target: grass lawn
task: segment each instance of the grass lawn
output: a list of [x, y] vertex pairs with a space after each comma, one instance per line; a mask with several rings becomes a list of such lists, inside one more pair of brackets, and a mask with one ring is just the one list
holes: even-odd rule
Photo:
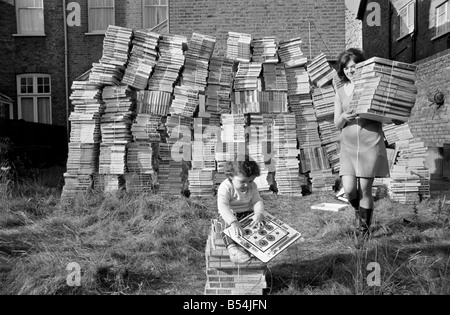
[[[132, 195], [127, 193], [105, 195], [98, 193], [82, 196], [70, 202], [60, 200], [61, 189], [47, 186], [40, 181], [21, 185], [13, 189], [3, 186], [0, 196], [0, 294], [33, 294], [56, 295], [61, 294], [202, 295], [206, 281], [204, 252], [211, 219], [217, 217], [216, 198], [179, 198], [147, 194]], [[353, 295], [357, 294], [436, 295], [450, 295], [450, 206], [444, 202], [444, 197], [438, 196], [415, 205], [404, 205], [392, 202], [387, 198], [376, 201], [372, 238], [359, 248], [352, 233], [353, 215], [348, 209], [339, 213], [311, 210], [311, 205], [322, 202], [336, 202], [333, 192], [319, 192], [303, 197], [288, 197], [263, 194], [266, 210], [302, 233], [305, 242], [298, 241], [269, 263], [267, 295]], [[81, 271], [81, 287], [67, 286], [67, 278], [73, 269], [66, 267], [73, 262], [79, 264]], [[373, 277], [375, 270], [380, 278]]]

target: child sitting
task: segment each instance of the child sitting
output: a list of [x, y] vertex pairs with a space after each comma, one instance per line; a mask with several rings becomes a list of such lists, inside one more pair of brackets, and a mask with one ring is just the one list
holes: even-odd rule
[[[244, 232], [240, 224], [239, 220], [253, 213], [251, 228], [260, 228], [264, 217], [264, 206], [254, 179], [260, 175], [260, 168], [256, 162], [250, 161], [248, 157], [232, 162], [226, 162], [225, 171], [227, 178], [220, 185], [218, 189], [218, 211], [227, 228], [231, 226], [231, 233], [242, 236]], [[244, 248], [239, 246], [229, 237], [223, 232], [222, 237], [229, 252], [230, 260], [237, 264], [248, 262], [251, 258]]]

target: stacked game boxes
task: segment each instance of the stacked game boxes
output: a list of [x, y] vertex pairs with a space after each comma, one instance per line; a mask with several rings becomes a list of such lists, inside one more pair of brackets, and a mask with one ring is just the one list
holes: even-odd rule
[[388, 60], [382, 58], [374, 57], [364, 62], [358, 63], [356, 67], [355, 82], [355, 88], [350, 106], [355, 108], [360, 117], [389, 123], [395, 120], [406, 122], [409, 118], [416, 101], [417, 88], [415, 85], [417, 66], [410, 64]]
[[255, 258], [244, 264], [237, 265], [230, 261], [229, 255], [221, 235], [224, 228], [222, 223], [212, 219], [212, 224], [205, 251], [206, 263], [206, 275], [207, 279], [205, 287], [205, 295], [263, 295], [264, 291], [267, 287], [266, 276], [267, 268], [266, 264]]
[[246, 117], [246, 123], [248, 134], [248, 142], [247, 146], [248, 154], [251, 160], [255, 161], [258, 165], [260, 169], [260, 176], [255, 179], [255, 184], [256, 183], [260, 192], [269, 192], [270, 188], [270, 185], [267, 180], [268, 175], [269, 171], [265, 166], [267, 157], [267, 150], [271, 140], [268, 140], [268, 132], [266, 126], [264, 126], [264, 119], [262, 114], [247, 114]]
[[333, 124], [335, 123], [330, 120], [321, 120], [323, 121], [319, 121], [319, 125], [320, 137], [322, 144], [322, 146], [325, 146], [334, 142], [336, 142], [340, 141], [340, 130]]
[[103, 44], [103, 54], [98, 63], [94, 63], [90, 74], [89, 81], [103, 85], [118, 85], [122, 79], [128, 62], [130, 46], [133, 33], [132, 29], [125, 28], [117, 26], [110, 25], [105, 34], [105, 38]]
[[322, 147], [316, 147], [312, 148], [306, 148], [300, 150], [300, 173], [306, 173], [310, 171], [315, 171], [330, 170], [330, 164], [328, 159], [326, 150]]
[[244, 157], [246, 153], [246, 139], [245, 135], [246, 131], [246, 126], [245, 116], [242, 114], [221, 114], [221, 135], [217, 145], [216, 153], [217, 171], [214, 181], [215, 185], [220, 185], [221, 181], [225, 179], [225, 172], [224, 168], [225, 162], [234, 161], [236, 157]]
[[318, 129], [318, 123], [317, 119], [315, 115], [313, 104], [310, 94], [301, 94], [289, 96], [289, 104], [292, 111], [295, 114], [297, 126], [297, 134], [300, 148], [311, 148], [320, 147], [321, 143], [319, 134]]
[[233, 32], [228, 32], [227, 47], [226, 53], [225, 57], [230, 60], [242, 62], [247, 62], [247, 63], [251, 61], [251, 46], [252, 38], [250, 34], [241, 33]]
[[[98, 181], [102, 187], [99, 188], [109, 189], [113, 186], [115, 191], [121, 188], [114, 185], [119, 183], [118, 177], [123, 176], [127, 171], [126, 152], [128, 144], [132, 142], [131, 126], [135, 116], [136, 106], [136, 92], [131, 89], [127, 86], [106, 86], [103, 90], [103, 98], [106, 104], [105, 113], [101, 118], [101, 124], [102, 142], [100, 146], [99, 169], [99, 177], [104, 177]], [[116, 184], [109, 184], [110, 181]]]
[[188, 173], [189, 189], [192, 197], [201, 197], [212, 196], [214, 191], [214, 176], [216, 169], [216, 164], [215, 159], [217, 142], [220, 135], [220, 126], [211, 126], [209, 118], [194, 118], [194, 137], [192, 147], [192, 168]]
[[301, 187], [299, 177], [299, 163], [298, 156], [301, 152], [297, 148], [296, 121], [294, 114], [280, 114], [275, 118], [273, 128], [273, 140], [274, 158], [276, 170], [275, 177], [279, 195], [297, 196], [301, 196]]
[[168, 114], [172, 97], [171, 93], [159, 91], [138, 90], [137, 95], [137, 114], [132, 125], [131, 130], [134, 142], [128, 145], [127, 158], [128, 174], [126, 174], [126, 187], [127, 191], [138, 192], [147, 192], [152, 191], [156, 177], [155, 173], [158, 148], [161, 141], [161, 134], [162, 118]]
[[212, 57], [210, 61], [208, 81], [207, 80], [205, 112], [212, 118], [211, 123], [218, 126], [220, 123], [220, 114], [231, 114], [231, 93], [233, 81], [233, 61], [222, 57]]
[[165, 34], [160, 37], [158, 48], [159, 46], [160, 57], [152, 75], [148, 82], [148, 90], [155, 91], [162, 91], [172, 93], [174, 84], [178, 80], [181, 69], [183, 67], [185, 60], [184, 50], [188, 40], [183, 36]]
[[159, 192], [170, 195], [179, 196], [188, 180], [188, 173], [184, 166], [186, 161], [191, 161], [191, 148], [192, 144], [191, 133], [193, 118], [176, 115], [167, 116], [166, 127], [168, 137], [165, 138], [165, 143], [160, 143], [160, 157], [158, 169], [158, 174]]
[[162, 117], [167, 116], [172, 99], [172, 95], [168, 92], [150, 91], [137, 91], [137, 114], [132, 127], [132, 133], [135, 141], [142, 141], [154, 143], [159, 143], [161, 140], [160, 129]]
[[186, 59], [181, 77], [181, 86], [176, 86], [174, 92], [174, 100], [172, 104], [171, 113], [188, 117], [192, 117], [199, 105], [199, 93], [204, 94], [207, 82], [209, 62], [213, 52], [216, 40], [214, 38], [196, 33], [193, 33], [189, 47], [186, 53]]
[[186, 59], [183, 72], [182, 74], [181, 85], [185, 85], [191, 87], [200, 91], [200, 92], [204, 92], [207, 84], [208, 70], [210, 60], [213, 53], [216, 42], [215, 38], [197, 33], [193, 33], [186, 54]]
[[330, 164], [330, 165], [327, 169], [331, 166], [331, 173], [334, 173], [339, 170], [338, 144], [340, 141], [340, 130], [334, 125], [334, 106], [335, 90], [331, 80], [327, 80], [328, 84], [324, 85], [320, 84], [321, 87], [315, 87], [312, 95], [315, 114], [318, 121], [321, 144], [325, 151]]
[[286, 68], [292, 68], [296, 67], [303, 66], [307, 63], [307, 57], [303, 53], [301, 48], [302, 42], [302, 38], [295, 38], [280, 42], [279, 47], [278, 53], [282, 62], [284, 63]]
[[329, 83], [337, 76], [336, 70], [332, 68], [328, 62], [324, 53], [321, 53], [312, 60], [310, 62], [307, 66], [307, 68], [311, 83], [315, 86], [320, 88]]
[[339, 155], [340, 149], [340, 141], [336, 141], [331, 143], [323, 146], [327, 154], [327, 157], [331, 167], [332, 171], [332, 173], [338, 173], [340, 169], [340, 159]]
[[258, 91], [258, 97], [257, 102], [259, 103], [260, 113], [266, 114], [275, 113], [285, 113], [289, 112], [288, 103], [287, 93], [282, 91]]
[[175, 86], [174, 91], [174, 98], [170, 110], [171, 114], [184, 116], [188, 117], [192, 117], [195, 111], [199, 105], [199, 91], [186, 85], [180, 86]]
[[275, 64], [271, 63], [263, 63], [263, 91], [282, 91], [287, 92], [288, 88], [287, 78], [286, 75], [286, 71], [283, 63], [279, 63]]
[[258, 101], [260, 105], [261, 113], [286, 113], [289, 111], [288, 106], [288, 100], [287, 93], [288, 89], [286, 71], [282, 63], [273, 64], [271, 63], [263, 63], [262, 90], [258, 95]]
[[332, 85], [328, 85], [321, 88], [314, 88], [312, 95], [313, 99], [313, 103], [316, 116], [317, 120], [326, 119], [330, 119], [334, 118], [334, 109], [335, 91]]
[[278, 63], [277, 45], [275, 37], [264, 37], [262, 38], [257, 38], [253, 39], [252, 44], [252, 61], [262, 63]]
[[93, 184], [93, 175], [98, 172], [99, 162], [99, 154], [101, 138], [100, 131], [100, 117], [104, 113], [105, 105], [102, 99], [102, 90], [98, 85], [89, 81], [74, 81], [72, 85], [72, 93], [70, 97], [74, 110], [70, 115], [71, 127], [67, 166], [64, 175], [65, 183], [62, 194], [62, 199], [75, 197], [78, 193], [85, 192], [91, 188]]
[[336, 176], [332, 174], [333, 173], [328, 170], [330, 169], [323, 169], [316, 171], [312, 171], [308, 173], [309, 179], [311, 180], [312, 186], [312, 190], [313, 192], [322, 191], [333, 191], [336, 180]]
[[137, 141], [127, 145], [127, 168], [128, 172], [126, 177], [127, 191], [136, 192], [152, 191], [152, 180], [155, 173], [154, 162], [154, 146], [152, 143], [145, 141]]
[[258, 93], [261, 89], [261, 85], [260, 76], [262, 68], [262, 63], [250, 63], [240, 62], [235, 76], [234, 85], [234, 94], [232, 106], [232, 114], [249, 113], [259, 113], [260, 109], [258, 99]]
[[151, 31], [137, 30], [134, 33], [134, 37], [132, 41], [132, 49], [130, 55], [129, 61], [122, 80], [122, 84], [127, 84], [139, 90], [143, 90], [147, 87], [149, 78], [157, 62], [158, 55], [157, 50], [158, 43], [160, 35]]
[[388, 184], [388, 191], [390, 198], [404, 204], [411, 204], [420, 201], [420, 198], [426, 198], [430, 197], [430, 173], [426, 164], [427, 148], [421, 140], [413, 136], [409, 128], [408, 124], [398, 125], [388, 125], [383, 128], [387, 139], [390, 144], [395, 143], [395, 151], [393, 154], [394, 163], [393, 161], [390, 172], [390, 180]]

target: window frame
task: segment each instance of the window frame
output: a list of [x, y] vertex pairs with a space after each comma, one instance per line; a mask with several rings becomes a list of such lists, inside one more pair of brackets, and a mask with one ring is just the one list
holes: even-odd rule
[[[152, 5], [146, 4], [147, 0], [142, 0], [142, 23], [143, 29], [152, 29], [164, 22], [164, 21], [168, 21], [169, 17], [169, 0], [165, 0], [166, 5], [162, 5], [161, 3], [162, 0], [157, 0], [160, 4], [157, 5]], [[151, 7], [165, 7], [166, 9], [166, 19], [157, 24], [153, 26], [147, 26], [149, 25], [149, 21], [146, 21], [146, 17], [145, 10]]]
[[[33, 6], [35, 7], [23, 7], [19, 6], [20, 2], [20, 1], [16, 0], [15, 3], [16, 24], [17, 28], [17, 34], [13, 34], [16, 36], [45, 36], [45, 25], [44, 4], [44, 0], [33, 0], [36, 6], [36, 1], [41, 3], [41, 7]], [[42, 17], [42, 22], [41, 20], [42, 26], [42, 30], [26, 32], [22, 30], [22, 25], [20, 17], [20, 11], [22, 10], [23, 10], [41, 11]]]
[[115, 0], [110, 0], [108, 1], [112, 1], [112, 6], [97, 7], [92, 5], [92, 2], [96, 0], [88, 0], [87, 6], [88, 10], [88, 33], [86, 34], [93, 35], [103, 35], [106, 33], [108, 26], [106, 26], [106, 28], [102, 30], [94, 30], [92, 29], [93, 27], [90, 22], [91, 18], [91, 10], [100, 9], [112, 9], [112, 21], [110, 25], [115, 25], [115, 15], [116, 11]]
[[[53, 124], [52, 113], [52, 88], [51, 75], [47, 74], [39, 73], [27, 73], [27, 74], [16, 75], [17, 81], [17, 107], [18, 119], [23, 119], [22, 99], [27, 98], [32, 98], [33, 102], [33, 122], [38, 123], [49, 124]], [[43, 98], [48, 99], [48, 122], [41, 122], [39, 115], [39, 104], [38, 100]], [[32, 92], [22, 92], [22, 84], [21, 80], [25, 78], [26, 79], [32, 79]], [[44, 91], [40, 93], [39, 90], [38, 78], [48, 79], [48, 92]], [[45, 84], [41, 86], [46, 86]]]
[[[415, 0], [412, 0], [405, 5], [400, 9], [398, 13], [399, 23], [399, 36], [397, 40], [400, 40], [407, 36], [411, 34], [415, 31]], [[402, 15], [402, 11], [403, 11], [406, 10], [406, 23], [404, 23], [403, 22]], [[410, 8], [414, 9], [413, 10], [412, 19], [412, 23], [410, 20]], [[406, 32], [402, 33], [403, 27], [406, 24], [405, 29]]]
[[[435, 26], [436, 28], [436, 32], [434, 39], [438, 38], [446, 34], [450, 33], [450, 1], [446, 1], [437, 6], [435, 10], [436, 22]], [[441, 25], [438, 25], [439, 21], [438, 14], [438, 10], [443, 7], [445, 8], [445, 13], [446, 17], [444, 19], [445, 22], [442, 25], [446, 25], [443, 32], [439, 33], [439, 28]]]

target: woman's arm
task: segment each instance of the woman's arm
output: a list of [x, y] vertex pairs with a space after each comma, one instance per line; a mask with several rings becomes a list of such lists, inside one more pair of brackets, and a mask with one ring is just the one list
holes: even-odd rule
[[338, 92], [336, 91], [334, 103], [334, 122], [335, 126], [339, 129], [342, 129], [344, 126], [346, 122], [343, 118], [342, 116], [343, 112], [342, 105]]
[[334, 114], [334, 123], [337, 128], [340, 129], [344, 128], [347, 122], [348, 122], [355, 119], [357, 115], [353, 109], [349, 109], [346, 111], [343, 110], [342, 103], [339, 96], [338, 92], [336, 91], [334, 106], [335, 113]]

